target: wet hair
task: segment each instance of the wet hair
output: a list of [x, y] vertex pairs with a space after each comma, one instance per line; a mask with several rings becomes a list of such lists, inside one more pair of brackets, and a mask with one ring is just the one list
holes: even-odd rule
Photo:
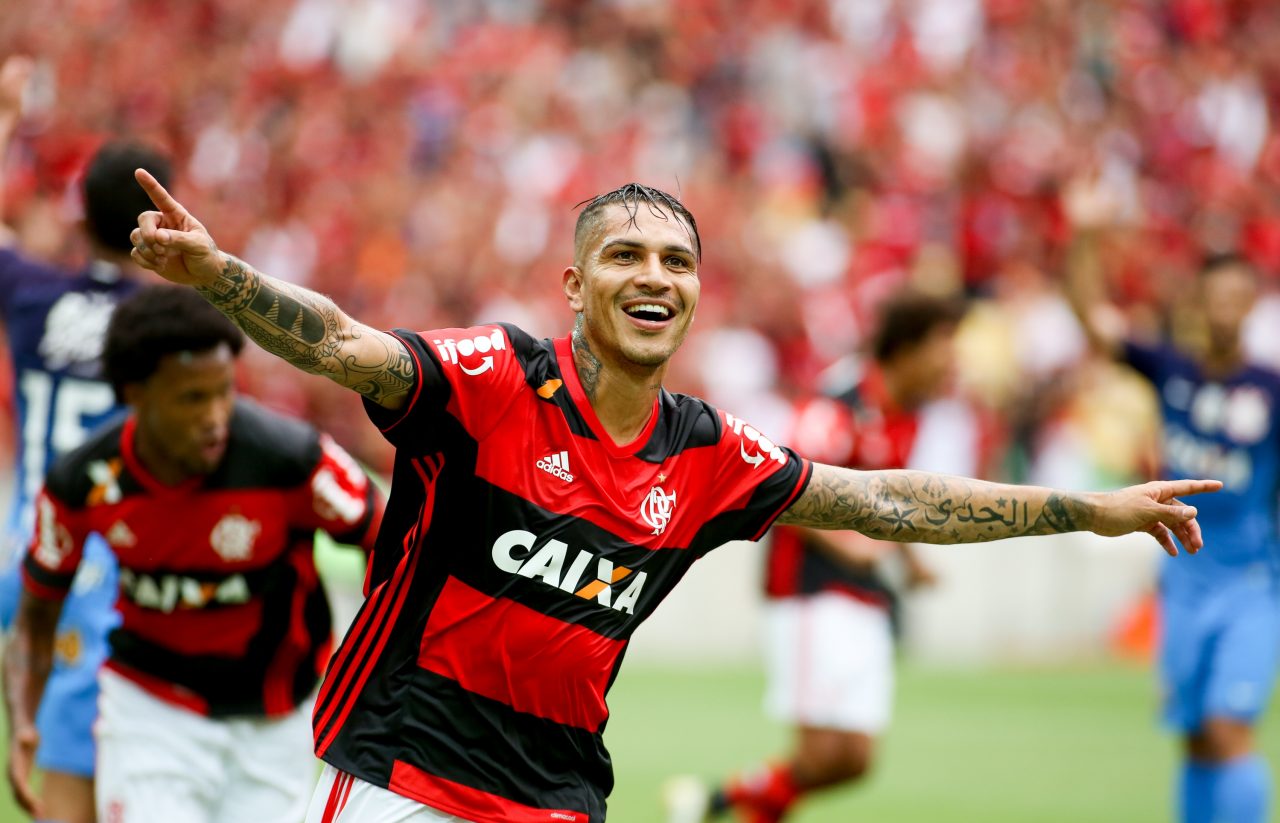
[[111, 142], [99, 149], [90, 162], [82, 182], [86, 228], [93, 239], [107, 248], [124, 253], [131, 251], [130, 233], [137, 225], [138, 214], [154, 208], [150, 198], [134, 178], [134, 169], [145, 168], [166, 188], [170, 186], [172, 174], [170, 159], [153, 148], [134, 142]]
[[880, 321], [870, 340], [870, 353], [877, 362], [885, 363], [902, 351], [922, 343], [939, 327], [953, 327], [957, 325], [965, 313], [965, 306], [960, 300], [907, 292], [889, 298], [880, 308]]
[[163, 357], [182, 352], [208, 352], [225, 343], [234, 355], [238, 355], [245, 344], [244, 334], [192, 288], [172, 285], [145, 286], [118, 305], [109, 322], [104, 344], [103, 361], [104, 378], [113, 386], [118, 399], [123, 400], [124, 386], [146, 381], [158, 370]]
[[614, 190], [576, 204], [575, 208], [582, 207], [576, 222], [574, 236], [575, 258], [577, 257], [587, 236], [595, 227], [603, 210], [610, 205], [621, 205], [630, 217], [629, 222], [633, 226], [642, 206], [657, 218], [668, 219], [667, 211], [677, 215], [685, 222], [692, 241], [695, 259], [700, 260], [701, 256], [700, 238], [695, 220], [691, 212], [676, 198], [661, 190], [633, 182], [624, 185]]
[[1252, 261], [1239, 252], [1230, 251], [1228, 252], [1214, 252], [1207, 254], [1201, 259], [1197, 277], [1201, 278], [1227, 268], [1240, 268], [1256, 276], [1256, 269]]

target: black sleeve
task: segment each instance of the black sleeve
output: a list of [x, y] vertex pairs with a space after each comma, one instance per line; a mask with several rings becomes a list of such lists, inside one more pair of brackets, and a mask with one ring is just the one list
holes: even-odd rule
[[405, 345], [415, 363], [416, 385], [410, 390], [408, 403], [401, 409], [388, 409], [365, 397], [363, 402], [366, 413], [388, 441], [399, 450], [415, 453], [434, 451], [436, 433], [450, 396], [451, 389], [434, 355], [420, 334], [404, 329], [395, 329], [390, 332]]

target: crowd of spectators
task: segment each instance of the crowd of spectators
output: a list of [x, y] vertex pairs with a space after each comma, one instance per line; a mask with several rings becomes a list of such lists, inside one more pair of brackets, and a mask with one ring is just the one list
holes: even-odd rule
[[[7, 163], [7, 219], [34, 253], [65, 258], [70, 185], [88, 152], [104, 137], [127, 135], [166, 146], [179, 159], [180, 194], [226, 247], [269, 273], [327, 292], [365, 323], [425, 328], [507, 318], [538, 334], [563, 334], [570, 321], [558, 291], [559, 273], [570, 257], [574, 203], [634, 178], [677, 193], [698, 216], [704, 240], [703, 299], [689, 351], [678, 358], [674, 387], [708, 394], [775, 431], [786, 425], [787, 400], [865, 338], [878, 299], [901, 286], [967, 294], [975, 303], [961, 339], [961, 381], [1006, 427], [1026, 461], [1005, 464], [1006, 475], [1083, 483], [1140, 472], [1152, 415], [1140, 391], [1097, 364], [1080, 370], [1085, 344], [1057, 288], [1071, 229], [1060, 194], [1072, 182], [1105, 189], [1120, 206], [1106, 256], [1113, 295], [1140, 326], [1195, 314], [1186, 304], [1191, 272], [1205, 251], [1241, 248], [1269, 279], [1280, 271], [1280, 139], [1273, 128], [1280, 90], [1280, 5], [1266, 0], [247, 0], [46, 0], [6, 4], [0, 19], [0, 53], [25, 52], [39, 61], [29, 114]], [[258, 358], [250, 389], [338, 431], [370, 460], [385, 456], [347, 398]], [[1280, 323], [1258, 322], [1261, 343]]]

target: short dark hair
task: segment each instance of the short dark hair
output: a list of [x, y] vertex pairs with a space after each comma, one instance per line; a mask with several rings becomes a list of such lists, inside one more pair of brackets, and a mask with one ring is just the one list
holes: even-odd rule
[[1198, 276], [1203, 277], [1222, 269], [1236, 267], [1244, 269], [1251, 273], [1256, 274], [1256, 270], [1252, 261], [1241, 253], [1233, 251], [1209, 252], [1202, 257], [1198, 271]]
[[156, 285], [142, 288], [120, 303], [113, 313], [106, 332], [103, 355], [104, 378], [113, 386], [118, 398], [123, 399], [124, 386], [145, 381], [155, 373], [163, 357], [180, 352], [207, 352], [224, 343], [237, 356], [246, 342], [243, 333], [192, 288], [172, 285]]
[[82, 183], [86, 227], [93, 239], [107, 248], [124, 253], [131, 251], [130, 233], [137, 224], [138, 215], [154, 207], [149, 197], [133, 177], [136, 168], [145, 168], [167, 189], [171, 183], [172, 171], [169, 159], [154, 148], [136, 142], [109, 142], [96, 152], [87, 169]]
[[579, 249], [586, 235], [602, 210], [611, 205], [621, 205], [628, 213], [631, 223], [635, 222], [639, 210], [643, 205], [653, 215], [666, 219], [666, 211], [672, 212], [686, 222], [690, 233], [696, 259], [701, 259], [701, 245], [696, 221], [690, 211], [675, 197], [661, 190], [638, 183], [632, 182], [611, 191], [577, 203], [575, 208], [582, 207], [576, 222], [574, 238], [575, 251]]
[[940, 297], [913, 292], [904, 292], [889, 298], [881, 307], [879, 312], [880, 320], [870, 340], [871, 355], [877, 362], [885, 363], [903, 350], [919, 344], [925, 340], [939, 327], [956, 326], [964, 315], [966, 308], [962, 301], [952, 298]]

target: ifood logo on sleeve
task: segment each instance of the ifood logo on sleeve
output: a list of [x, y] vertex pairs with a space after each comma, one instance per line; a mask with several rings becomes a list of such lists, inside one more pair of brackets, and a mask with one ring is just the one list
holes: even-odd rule
[[754, 468], [758, 468], [767, 458], [785, 466], [787, 458], [785, 452], [757, 430], [731, 414], [724, 412], [726, 423], [739, 439], [739, 449], [741, 458]]
[[457, 340], [451, 339], [437, 339], [433, 341], [442, 363], [458, 365], [465, 374], [478, 375], [490, 370], [494, 365], [494, 357], [489, 352], [502, 351], [506, 349], [506, 340], [501, 329], [495, 329], [488, 334]]

